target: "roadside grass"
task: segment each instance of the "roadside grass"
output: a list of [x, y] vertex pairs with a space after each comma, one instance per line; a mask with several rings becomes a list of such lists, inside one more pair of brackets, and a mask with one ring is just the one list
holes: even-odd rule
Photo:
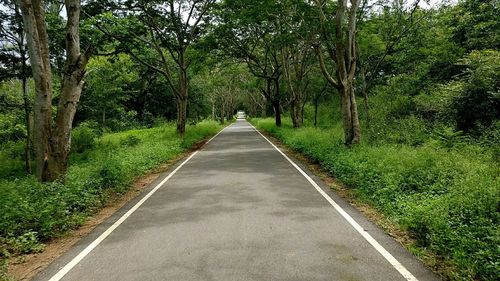
[[[104, 206], [113, 194], [125, 193], [133, 181], [162, 164], [186, 151], [198, 142], [218, 132], [223, 127], [214, 121], [203, 121], [195, 125], [188, 126], [184, 138], [180, 138], [176, 133], [175, 123], [148, 129], [140, 129], [108, 134], [95, 138], [93, 134], [87, 132], [74, 138], [75, 146], [85, 147], [71, 155], [70, 166], [65, 183], [57, 183], [41, 184], [32, 176], [17, 177], [22, 172], [17, 172], [12, 166], [23, 169], [18, 160], [0, 154], [0, 174], [5, 175], [0, 180], [0, 279], [5, 278], [6, 261], [9, 257], [43, 250], [43, 242], [60, 235], [83, 224], [88, 217]], [[80, 134], [77, 128], [74, 133]]]
[[396, 225], [409, 233], [416, 240], [416, 244], [409, 247], [411, 251], [418, 255], [429, 253], [439, 256], [448, 267], [439, 269], [445, 278], [452, 280], [497, 280], [500, 267], [500, 214], [499, 210], [500, 194], [499, 167], [487, 150], [483, 150], [473, 145], [463, 146], [459, 149], [444, 149], [435, 147], [431, 143], [414, 146], [399, 144], [371, 144], [363, 143], [350, 149], [343, 145], [341, 127], [321, 128], [305, 127], [294, 130], [286, 118], [281, 128], [275, 127], [273, 119], [254, 119], [250, 121], [258, 128], [267, 132], [277, 138], [290, 148], [316, 161], [333, 176], [353, 191], [360, 200], [368, 203], [380, 211]]

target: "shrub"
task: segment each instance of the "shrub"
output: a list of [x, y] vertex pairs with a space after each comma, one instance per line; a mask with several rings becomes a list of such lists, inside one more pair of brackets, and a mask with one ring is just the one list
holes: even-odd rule
[[139, 144], [141, 140], [136, 136], [132, 135], [128, 135], [128, 136], [120, 141], [121, 146], [122, 145], [129, 146], [135, 146]]
[[44, 245], [40, 243], [37, 237], [37, 233], [32, 231], [28, 232], [27, 232], [20, 236], [15, 239], [15, 246], [20, 252], [25, 254], [28, 253], [34, 253], [42, 251], [44, 247]]
[[25, 125], [17, 120], [16, 116], [12, 115], [8, 115], [0, 114], [0, 142], [18, 141], [26, 138], [26, 129]]
[[454, 99], [453, 104], [455, 115], [454, 115], [458, 129], [476, 134], [482, 133], [478, 130], [478, 125], [489, 126], [496, 120], [500, 119], [500, 103], [499, 98], [500, 82], [500, 66], [497, 64], [500, 59], [500, 52], [492, 50], [484, 50], [480, 51], [473, 51], [461, 61], [468, 67], [465, 73], [468, 77], [467, 81], [461, 94]]
[[99, 171], [100, 181], [100, 185], [102, 188], [106, 188], [115, 187], [120, 183], [122, 174], [122, 168], [123, 168], [120, 162], [116, 159], [109, 159], [106, 164], [106, 165], [101, 166]]
[[97, 136], [98, 136], [94, 128], [93, 128], [87, 124], [82, 124], [76, 128], [72, 129], [72, 137], [71, 148], [73, 152], [80, 153], [84, 152], [84, 151], [94, 147], [96, 140]]

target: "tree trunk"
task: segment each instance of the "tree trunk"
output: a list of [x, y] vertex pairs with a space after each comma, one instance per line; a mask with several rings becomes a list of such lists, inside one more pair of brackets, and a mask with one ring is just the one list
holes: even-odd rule
[[15, 16], [18, 23], [18, 29], [17, 29], [19, 41], [17, 41], [19, 51], [21, 59], [21, 75], [22, 89], [23, 103], [25, 118], [26, 133], [25, 154], [25, 168], [28, 174], [32, 174], [32, 165], [31, 161], [32, 149], [32, 122], [30, 105], [28, 93], [28, 89], [27, 85], [29, 74], [28, 76], [27, 58], [27, 53], [25, 42], [25, 34], [24, 27], [22, 23], [22, 15], [18, 3], [14, 3], [15, 5]]
[[25, 28], [30, 60], [35, 86], [34, 115], [34, 143], [36, 170], [36, 175], [40, 181], [45, 181], [51, 178], [50, 174], [47, 170], [48, 161], [51, 153], [50, 144], [52, 125], [51, 119], [52, 81], [49, 58], [48, 39], [45, 23], [45, 14], [43, 8], [43, 3], [36, 1], [19, 0], [18, 2], [21, 9]]
[[144, 122], [145, 114], [145, 107], [147, 99], [147, 92], [151, 84], [155, 78], [155, 76], [153, 75], [145, 79], [141, 82], [141, 86], [138, 94], [135, 100], [135, 106], [134, 106], [138, 114], [138, 117], [141, 122]]
[[[177, 133], [184, 137], [187, 118], [187, 110], [188, 88], [188, 82], [187, 73], [185, 68], [182, 63], [180, 68], [179, 87], [179, 92], [178, 96], [176, 100], [177, 110]], [[184, 61], [183, 56], [182, 57], [182, 61]]]
[[182, 97], [178, 97], [176, 100], [177, 114], [177, 133], [182, 137], [185, 133], [186, 122], [187, 112], [187, 99], [186, 99]]
[[275, 124], [277, 127], [281, 127], [282, 122], [281, 121], [281, 108], [279, 99], [275, 99], [272, 104], [273, 106], [274, 111], [275, 115]]
[[342, 88], [340, 92], [341, 94], [341, 104], [342, 118], [344, 130], [345, 142], [346, 145], [356, 144], [360, 142], [360, 128], [359, 119], [355, 97], [353, 83], [349, 83], [347, 87]]
[[220, 124], [223, 125], [224, 123], [224, 115], [225, 109], [223, 100], [222, 102], [221, 100], [220, 116]]
[[85, 68], [89, 58], [80, 54], [79, 26], [80, 0], [65, 1], [68, 16], [68, 20], [66, 28], [66, 46], [67, 56], [61, 88], [61, 92], [57, 110], [57, 114], [52, 139], [52, 154], [49, 159], [47, 168], [51, 177], [47, 180], [52, 181], [64, 177], [66, 173], [68, 164], [68, 159], [71, 147], [71, 134], [72, 126], [77, 107], [81, 94], [84, 82]]
[[265, 118], [267, 113], [266, 110], [267, 112], [267, 99], [261, 92], [262, 99], [262, 103], [260, 105], [260, 109], [261, 111], [260, 116], [261, 118]]
[[364, 66], [361, 66], [360, 69], [362, 81], [362, 89], [364, 100], [365, 117], [366, 123], [366, 127], [369, 128], [370, 126], [369, 104], [368, 90], [368, 86], [366, 81], [366, 77], [365, 70]]
[[43, 1], [39, 0], [28, 1], [24, 0], [18, 0], [22, 13], [35, 86], [34, 121], [34, 141], [36, 165], [36, 175], [40, 181], [52, 181], [63, 178], [66, 173], [71, 142], [71, 134], [72, 124], [83, 85], [83, 79], [87, 62], [92, 51], [89, 47], [84, 54], [80, 53], [79, 21], [80, 11], [80, 0], [65, 0], [67, 18], [66, 31], [66, 63], [62, 80], [60, 97], [54, 128], [52, 124], [51, 108], [52, 102], [52, 81], [49, 54], [48, 39], [46, 27]]
[[25, 167], [28, 174], [32, 173], [31, 157], [32, 145], [31, 133], [30, 110], [27, 85], [27, 78], [25, 68], [26, 70], [25, 60], [24, 55], [22, 55], [23, 63], [22, 92], [23, 90], [23, 102], [25, 117], [25, 122], [27, 134], [26, 136], [25, 151]]
[[303, 103], [302, 101], [301, 110], [301, 125], [305, 124], [304, 123], [304, 115], [306, 114], [304, 114], [306, 102], [307, 102], [307, 99], [304, 99]]
[[298, 128], [302, 126], [302, 113], [301, 102], [300, 102], [295, 99], [291, 101], [291, 113], [292, 123], [294, 128]]
[[[356, 16], [360, 1], [358, 0], [351, 0], [349, 8], [346, 0], [338, 0], [336, 13], [334, 18], [336, 27], [333, 39], [331, 33], [327, 30], [323, 28], [323, 34], [331, 59], [335, 62], [336, 68], [336, 80], [331, 76], [326, 68], [320, 48], [316, 47], [316, 50], [322, 72], [328, 82], [339, 90], [341, 101], [342, 122], [344, 127], [345, 143], [347, 145], [356, 144], [360, 142], [360, 130], [358, 113], [353, 84], [356, 68]], [[321, 6], [318, 6], [320, 20], [323, 27], [327, 20]], [[346, 21], [347, 23], [346, 28], [344, 28]]]
[[275, 87], [275, 91], [274, 95], [273, 106], [275, 114], [275, 124], [277, 127], [281, 127], [282, 124], [281, 119], [281, 113], [280, 94], [280, 90], [279, 79], [275, 79], [274, 81]]
[[215, 100], [212, 100], [212, 104], [211, 117], [212, 120], [215, 120]]

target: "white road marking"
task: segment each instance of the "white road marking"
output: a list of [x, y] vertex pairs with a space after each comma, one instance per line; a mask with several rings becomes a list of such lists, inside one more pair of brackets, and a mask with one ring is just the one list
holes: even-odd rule
[[[147, 200], [164, 184], [181, 168], [192, 158], [200, 151], [198, 150], [194, 152], [164, 179], [158, 184], [145, 196], [123, 215], [111, 226], [81, 252], [53, 276], [48, 281], [59, 281], [74, 267], [104, 240], [120, 225], [133, 213]], [[215, 138], [230, 125], [224, 128], [205, 143], [207, 144]]]
[[327, 194], [319, 186], [312, 178], [308, 175], [295, 163], [284, 153], [266, 137], [251, 124], [249, 123], [253, 128], [256, 131], [268, 142], [305, 177], [314, 188], [337, 210], [351, 225], [356, 231], [360, 233], [362, 237], [366, 239], [391, 265], [407, 280], [412, 281], [418, 281], [418, 279], [411, 273], [393, 256], [366, 231], [339, 205]]

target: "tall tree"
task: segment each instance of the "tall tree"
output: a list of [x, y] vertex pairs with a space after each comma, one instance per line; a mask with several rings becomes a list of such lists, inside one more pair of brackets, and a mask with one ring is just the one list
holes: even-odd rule
[[[356, 31], [357, 11], [361, 0], [349, 0], [350, 6], [347, 0], [338, 0], [334, 8], [324, 0], [315, 0], [319, 16], [321, 40], [316, 47], [316, 51], [323, 74], [329, 83], [333, 86], [337, 88], [340, 95], [342, 118], [345, 142], [348, 145], [360, 143], [361, 133], [355, 91], [353, 83], [356, 71]], [[322, 48], [322, 44], [326, 47], [329, 57], [334, 63], [336, 67], [335, 72], [335, 76], [331, 75], [325, 64]]]
[[293, 126], [296, 128], [302, 126], [303, 116], [303, 108], [310, 81], [310, 74], [313, 64], [314, 51], [312, 45], [314, 38], [314, 32], [311, 32], [312, 14], [311, 7], [303, 1], [291, 0], [287, 0], [282, 3], [282, 10], [279, 21], [283, 72], [288, 87], [290, 106], [290, 110]]
[[[200, 39], [204, 33], [203, 29], [209, 22], [209, 12], [216, 0], [193, 0], [189, 1], [183, 0], [153, 1], [141, 0], [129, 0], [122, 3], [118, 2], [117, 14], [122, 20], [115, 22], [112, 27], [99, 25], [100, 30], [122, 43], [120, 47], [128, 53], [136, 60], [164, 77], [167, 81], [175, 96], [177, 111], [177, 132], [182, 136], [185, 132], [187, 116], [188, 92], [189, 85], [188, 69], [191, 64], [189, 56], [190, 50]], [[113, 16], [107, 19], [113, 21]], [[149, 53], [154, 55], [144, 56]], [[139, 45], [143, 45], [142, 49]]]
[[[222, 23], [217, 31], [220, 42], [220, 47], [230, 56], [236, 58], [247, 64], [249, 71], [256, 77], [263, 81], [263, 86], [260, 88], [261, 92], [272, 105], [275, 116], [275, 122], [276, 126], [281, 126], [281, 121], [282, 101], [284, 92], [281, 86], [283, 71], [283, 62], [281, 54], [282, 42], [278, 37], [280, 33], [279, 22], [279, 16], [281, 12], [281, 3], [279, 2], [261, 0], [257, 1], [243, 0], [227, 0], [221, 6], [220, 19]], [[266, 14], [261, 12], [266, 10]]]
[[[370, 126], [369, 104], [369, 92], [375, 80], [383, 76], [385, 72], [384, 66], [389, 56], [393, 55], [402, 50], [397, 48], [398, 44], [414, 30], [418, 28], [422, 28], [421, 22], [427, 19], [431, 13], [422, 11], [419, 7], [421, 0], [413, 0], [409, 1], [405, 0], [378, 3], [382, 9], [379, 14], [370, 13], [374, 8], [367, 5], [366, 0], [365, 1], [359, 11], [360, 17], [360, 30], [361, 36], [356, 43], [356, 49], [361, 81], [361, 90], [363, 94], [366, 123], [367, 128]], [[368, 36], [363, 38], [363, 34]]]
[[4, 5], [4, 9], [0, 11], [0, 18], [2, 22], [0, 29], [0, 35], [2, 38], [2, 47], [0, 51], [0, 63], [7, 68], [0, 70], [0, 80], [14, 78], [20, 79], [22, 86], [22, 92], [25, 124], [26, 128], [25, 155], [25, 168], [28, 173], [32, 174], [31, 156], [32, 152], [31, 121], [31, 102], [28, 95], [28, 81], [30, 69], [27, 63], [28, 59], [28, 53], [25, 39], [24, 28], [21, 13], [19, 6], [15, 1], [9, 0], [0, 1]]
[[36, 167], [36, 175], [40, 181], [52, 181], [63, 178], [67, 170], [71, 139], [71, 132], [73, 120], [82, 89], [86, 65], [94, 49], [90, 46], [82, 53], [80, 49], [80, 37], [79, 26], [81, 6], [79, 0], [65, 0], [65, 6], [67, 18], [65, 36], [65, 42], [66, 58], [55, 122], [52, 119], [52, 100], [53, 84], [50, 61], [49, 42], [46, 24], [45, 7], [43, 0], [16, 0], [21, 10], [25, 29], [33, 77], [35, 85], [34, 120], [34, 140]]

